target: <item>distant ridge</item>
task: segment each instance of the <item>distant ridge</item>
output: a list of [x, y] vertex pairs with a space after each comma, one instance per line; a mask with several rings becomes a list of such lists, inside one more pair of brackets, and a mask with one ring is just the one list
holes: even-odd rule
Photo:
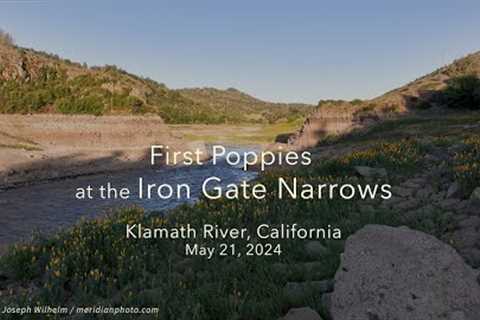
[[241, 119], [246, 122], [274, 123], [280, 121], [294, 121], [305, 116], [314, 109], [312, 105], [297, 103], [280, 103], [266, 102], [234, 88], [229, 88], [224, 90], [208, 87], [202, 88], [189, 88], [176, 90], [186, 98], [197, 102], [205, 106], [213, 108], [220, 111], [224, 110], [230, 114], [234, 119]]

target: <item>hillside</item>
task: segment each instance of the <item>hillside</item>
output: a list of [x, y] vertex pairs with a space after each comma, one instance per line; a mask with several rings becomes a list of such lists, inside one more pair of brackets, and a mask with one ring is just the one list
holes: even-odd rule
[[261, 101], [233, 89], [225, 91], [210, 89], [215, 94], [199, 94], [197, 90], [171, 90], [166, 86], [153, 80], [131, 74], [115, 66], [92, 67], [60, 58], [55, 55], [15, 46], [9, 41], [0, 41], [0, 113], [12, 114], [49, 113], [109, 115], [142, 114], [157, 114], [167, 123], [203, 123], [207, 124], [230, 123], [271, 123], [281, 119], [297, 119], [305, 115], [307, 110], [295, 105], [274, 104]]
[[[211, 200], [204, 198], [191, 205], [182, 205], [168, 212], [153, 212], [135, 207], [117, 210], [103, 218], [85, 220], [61, 232], [11, 247], [0, 259], [0, 306], [22, 305], [26, 300], [33, 305], [63, 305], [69, 308], [79, 303], [136, 307], [159, 306], [159, 319], [294, 319], [280, 317], [292, 307], [310, 306], [322, 316], [303, 319], [353, 319], [334, 316], [339, 308], [332, 308], [332, 302], [350, 296], [363, 312], [374, 306], [375, 310], [388, 309], [388, 305], [379, 297], [379, 293], [394, 297], [404, 304], [419, 300], [429, 310], [438, 311], [450, 297], [479, 297], [469, 292], [475, 288], [478, 293], [479, 236], [480, 167], [475, 165], [480, 161], [480, 114], [474, 115], [456, 115], [388, 121], [366, 135], [338, 140], [330, 146], [318, 148], [311, 166], [288, 166], [274, 169], [259, 176], [257, 181], [271, 188], [264, 199], [247, 198]], [[185, 242], [170, 238], [159, 241], [144, 239], [133, 240], [125, 237], [125, 223], [153, 227], [170, 228], [187, 225], [199, 230], [206, 224], [221, 225], [226, 229], [245, 228], [251, 235], [253, 244], [281, 244], [282, 255], [225, 257], [217, 254], [210, 259], [200, 255], [185, 257]], [[278, 198], [278, 178], [292, 181], [297, 178], [301, 183], [362, 186], [389, 183], [395, 196], [388, 199], [369, 197], [363, 199], [357, 194], [347, 201], [339, 196], [307, 199]], [[342, 230], [342, 240], [330, 239], [306, 240], [301, 237], [260, 239], [256, 234], [257, 227], [264, 224], [270, 227], [296, 225], [300, 228], [331, 225]], [[392, 226], [383, 237], [371, 236], [369, 243], [356, 250], [352, 249], [352, 238], [371, 224]], [[451, 247], [443, 258], [432, 259], [432, 253], [446, 245], [421, 238], [401, 237], [392, 242], [392, 238], [401, 230], [418, 230], [434, 236]], [[435, 299], [443, 303], [425, 304], [423, 298], [412, 299], [411, 292], [403, 283], [415, 282], [426, 288], [423, 292], [440, 292]], [[442, 319], [442, 317], [411, 317], [414, 308], [396, 308], [402, 314], [395, 319]], [[245, 248], [250, 241], [239, 237], [228, 241], [237, 248]], [[354, 253], [363, 257], [361, 263], [344, 265]], [[391, 290], [358, 290], [372, 283]], [[205, 239], [203, 243], [208, 247], [218, 246], [218, 239]], [[452, 295], [452, 284], [457, 284], [460, 278], [463, 288]], [[359, 277], [354, 279], [342, 277], [347, 271]], [[478, 319], [478, 317], [449, 317], [444, 319]], [[235, 292], [236, 298], [225, 294], [226, 290]], [[460, 262], [466, 272], [456, 271]], [[31, 319], [28, 315], [19, 315], [17, 319]], [[358, 292], [364, 293], [367, 299], [358, 298]], [[394, 319], [371, 317], [359, 319]], [[453, 309], [467, 308], [459, 304]], [[408, 298], [401, 296], [406, 290]]]
[[480, 78], [480, 51], [457, 60], [448, 65], [438, 69], [431, 73], [417, 79], [399, 88], [395, 89], [367, 102], [373, 108], [383, 110], [386, 108], [397, 112], [414, 111], [420, 109], [428, 109], [432, 107], [440, 107], [445, 105], [446, 101], [442, 95], [443, 91], [447, 88], [450, 81], [457, 78], [470, 75], [474, 75]]
[[274, 123], [280, 121], [293, 121], [306, 116], [314, 107], [310, 105], [297, 103], [278, 103], [268, 102], [258, 99], [236, 89], [232, 88], [225, 90], [221, 90], [214, 88], [189, 88], [177, 90], [180, 94], [186, 98], [197, 102], [204, 106], [220, 111], [225, 111], [232, 120], [239, 119], [244, 122]]
[[206, 110], [197, 104], [181, 96], [164, 85], [151, 80], [138, 77], [128, 73], [114, 66], [96, 67], [89, 67], [38, 51], [0, 44], [0, 113], [53, 113], [76, 114], [93, 114], [97, 115], [108, 114], [137, 114], [154, 113], [159, 115], [167, 122], [175, 123], [208, 122], [214, 122], [218, 120]]
[[399, 88], [390, 91], [380, 96], [370, 100], [355, 100], [351, 101], [335, 100], [328, 100], [320, 101], [315, 111], [308, 117], [300, 130], [290, 139], [290, 143], [301, 148], [315, 146], [320, 140], [329, 135], [348, 132], [354, 129], [364, 127], [382, 120], [402, 115], [424, 113], [435, 115], [448, 109], [480, 109], [480, 51], [457, 60], [450, 64], [438, 69]]

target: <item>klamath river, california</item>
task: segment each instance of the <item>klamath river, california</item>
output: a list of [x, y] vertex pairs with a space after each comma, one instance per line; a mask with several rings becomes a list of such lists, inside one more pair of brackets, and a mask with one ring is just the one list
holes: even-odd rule
[[[159, 211], [169, 209], [186, 202], [196, 201], [202, 192], [202, 185], [207, 178], [215, 176], [223, 180], [219, 185], [225, 186], [232, 183], [239, 183], [250, 180], [256, 177], [257, 173], [253, 171], [243, 171], [240, 164], [238, 167], [229, 166], [225, 161], [218, 162], [214, 166], [211, 161], [200, 166], [169, 167], [158, 169], [141, 169], [97, 175], [93, 175], [36, 184], [0, 191], [0, 248], [5, 246], [30, 237], [36, 231], [43, 233], [49, 233], [74, 224], [82, 218], [92, 218], [97, 217], [114, 208], [136, 205], [140, 206], [149, 211]], [[138, 199], [138, 181], [141, 176], [145, 183], [168, 184], [174, 186], [181, 184], [188, 184], [192, 190], [190, 199], [172, 197], [168, 199], [159, 199], [155, 197], [151, 199]], [[128, 200], [102, 200], [98, 196], [93, 199], [77, 200], [75, 196], [78, 187], [91, 186], [95, 189], [108, 182], [116, 188], [126, 187], [132, 191]], [[229, 150], [243, 152], [247, 150], [240, 148], [229, 147]]]

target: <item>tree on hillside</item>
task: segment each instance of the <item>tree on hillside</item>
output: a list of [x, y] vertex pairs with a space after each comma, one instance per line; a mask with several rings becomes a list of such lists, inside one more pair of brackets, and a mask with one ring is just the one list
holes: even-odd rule
[[447, 87], [444, 92], [444, 96], [446, 101], [447, 106], [451, 108], [464, 109], [480, 109], [480, 80], [477, 76], [473, 75], [467, 75], [450, 79], [447, 83]]
[[14, 44], [14, 40], [12, 36], [11, 35], [0, 28], [0, 44], [12, 46]]

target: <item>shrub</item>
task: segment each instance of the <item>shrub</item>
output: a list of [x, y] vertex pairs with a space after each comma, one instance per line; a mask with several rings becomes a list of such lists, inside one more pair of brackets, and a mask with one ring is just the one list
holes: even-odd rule
[[390, 143], [382, 143], [365, 150], [353, 152], [339, 160], [344, 164], [350, 166], [371, 166], [375, 167], [379, 166], [394, 170], [413, 170], [418, 169], [421, 165], [421, 161], [424, 151], [421, 145], [416, 141], [408, 139], [403, 139], [398, 142]]
[[426, 110], [432, 108], [432, 104], [431, 103], [427, 101], [422, 99], [423, 100], [418, 101], [415, 107], [421, 110]]
[[14, 40], [12, 36], [8, 33], [0, 29], [0, 44], [5, 45], [13, 46], [14, 44]]
[[363, 100], [359, 99], [355, 99], [349, 102], [351, 103], [351, 104], [355, 106], [356, 105], [361, 105], [363, 102]]
[[450, 79], [447, 84], [448, 85], [444, 92], [444, 96], [447, 106], [451, 108], [462, 109], [480, 109], [480, 80], [477, 76], [473, 75], [469, 75], [465, 76], [462, 76]]
[[100, 98], [93, 96], [89, 96], [76, 99], [62, 99], [58, 102], [57, 107], [60, 112], [67, 114], [90, 114], [99, 115], [103, 114], [104, 106]]
[[456, 154], [454, 161], [454, 171], [455, 177], [461, 184], [465, 194], [469, 195], [478, 185], [478, 181], [480, 181], [480, 135], [473, 135], [466, 138], [464, 142], [466, 146], [465, 150], [461, 152]]

